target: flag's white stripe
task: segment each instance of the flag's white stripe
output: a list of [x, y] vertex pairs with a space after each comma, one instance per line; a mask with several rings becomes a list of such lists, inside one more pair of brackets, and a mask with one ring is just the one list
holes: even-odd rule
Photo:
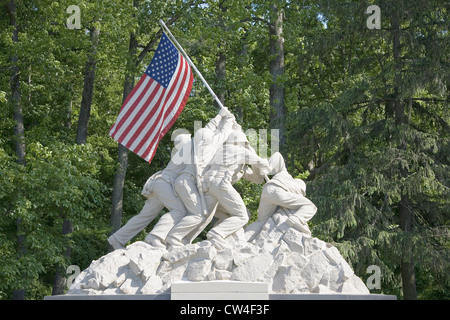
[[[176, 101], [172, 110], [169, 114], [166, 114], [164, 118], [164, 122], [161, 128], [158, 132], [158, 134], [165, 129], [174, 117], [179, 110], [180, 106], [185, 98], [186, 92], [190, 82], [191, 74], [191, 70], [188, 65], [186, 61], [184, 61], [184, 69], [182, 74], [180, 74], [179, 80], [178, 87], [183, 86], [183, 88], [180, 93], [177, 101]], [[144, 159], [149, 162], [158, 145], [160, 139], [159, 138], [152, 144], [150, 148], [146, 147], [147, 151], [146, 153], [141, 151], [142, 155], [147, 154]], [[184, 83], [183, 80], [184, 76], [185, 78]], [[148, 143], [153, 140], [149, 140]]]
[[[184, 61], [183, 62], [182, 70], [178, 78], [177, 82], [178, 83], [174, 84], [175, 88], [175, 93], [170, 96], [170, 102], [166, 102], [163, 117], [159, 121], [157, 127], [153, 130], [152, 134], [147, 140], [140, 151], [140, 154], [142, 154], [142, 157], [146, 159], [153, 154], [156, 149], [160, 139], [160, 134], [165, 128], [164, 123], [167, 117], [167, 109], [173, 101], [174, 97], [179, 93], [179, 97], [180, 96], [185, 93], [179, 91], [186, 73], [187, 67]], [[178, 108], [178, 104], [176, 102], [172, 108]]]
[[[134, 94], [127, 103], [122, 109], [117, 119], [113, 129], [111, 130], [110, 135], [114, 137], [115, 138], [119, 138], [121, 134], [125, 129], [131, 121], [133, 117], [133, 112], [130, 116], [125, 123], [123, 123], [120, 129], [125, 128], [119, 132], [121, 133], [116, 132], [118, 124], [119, 124], [122, 119], [133, 105], [138, 97], [140, 96], [142, 92], [146, 87], [150, 79], [149, 77], [145, 77], [144, 81], [141, 83], [140, 87], [136, 90]], [[135, 112], [137, 112], [136, 109]]]
[[[181, 83], [185, 72], [185, 64], [183, 63], [183, 59], [178, 59], [178, 63], [173, 77], [171, 81], [164, 94], [164, 96], [161, 102], [162, 106], [158, 106], [158, 110], [147, 124], [146, 126], [139, 135], [135, 142], [133, 143], [132, 148], [136, 148], [149, 131], [156, 121], [158, 121], [150, 136], [136, 153], [140, 156], [148, 149], [154, 138], [157, 133], [159, 134], [164, 118], [164, 114], [168, 106], [170, 105], [179, 89]], [[176, 80], [180, 67], [182, 68], [180, 75], [177, 80]], [[163, 113], [159, 120], [156, 119], [162, 111]], [[170, 97], [167, 95], [172, 91], [172, 93]], [[176, 89], [171, 90], [173, 85]], [[175, 84], [174, 81], [178, 81]]]
[[[145, 137], [151, 127], [154, 123], [161, 112], [163, 111], [164, 107], [160, 107], [165, 105], [164, 102], [167, 96], [170, 91], [171, 84], [176, 76], [179, 66], [180, 58], [178, 61], [177, 67], [169, 85], [164, 91], [164, 95], [161, 100], [161, 105], [153, 106], [157, 103], [161, 96], [159, 92], [156, 98], [156, 95], [152, 102], [152, 107], [147, 107], [145, 114], [141, 115], [140, 122], [139, 120], [139, 125], [143, 122], [151, 110], [151, 109], [155, 109], [151, 119], [147, 121], [147, 125], [143, 129], [139, 130], [139, 134], [131, 143], [133, 144], [128, 148], [137, 154], [140, 155], [138, 151], [142, 148], [137, 149], [139, 145]], [[138, 130], [139, 126], [132, 129], [133, 132], [137, 132], [135, 131]], [[127, 141], [128, 142], [129, 138]]]
[[[155, 89], [157, 89], [158, 84], [154, 81], [150, 86], [150, 88], [146, 91], [144, 95], [133, 110], [129, 117], [119, 129], [115, 135], [119, 139], [123, 133], [128, 130], [132, 131], [136, 127], [136, 123], [133, 125], [134, 122], [138, 122], [142, 117], [140, 114], [141, 110]], [[127, 104], [127, 110], [133, 105], [131, 104]], [[146, 83], [152, 79], [148, 77], [145, 82]], [[121, 144], [126, 144], [125, 139]], [[132, 98], [138, 97], [138, 95], [134, 95], [136, 96]], [[129, 99], [135, 101], [137, 99]], [[132, 126], [132, 129], [129, 128]]]
[[129, 126], [133, 123], [136, 116], [140, 111], [145, 102], [152, 93], [155, 88], [156, 84], [152, 83], [142, 98], [133, 109], [131, 109], [136, 101], [138, 97], [142, 94], [142, 92], [146, 87], [151, 79], [150, 77], [146, 76], [142, 84], [125, 106], [121, 115], [119, 115], [120, 119], [118, 119], [117, 124], [131, 110], [131, 113], [122, 125], [118, 127], [114, 135], [118, 140], [124, 132], [128, 130]]
[[[187, 67], [186, 73], [186, 77], [185, 81], [183, 85], [183, 88], [177, 101], [175, 106], [170, 113], [169, 113], [164, 122], [163, 127], [167, 127], [167, 126], [178, 111], [180, 107], [180, 105], [185, 98], [185, 95], [190, 82], [191, 74], [191, 68]], [[186, 64], [188, 67], [188, 65], [186, 60]]]
[[[133, 146], [136, 140], [131, 141], [129, 140], [133, 138], [133, 136], [139, 129], [139, 127], [143, 122], [147, 116], [152, 110], [162, 94], [164, 93], [165, 89], [161, 86], [155, 81], [156, 87], [154, 90], [158, 90], [148, 106], [143, 109], [143, 112], [137, 117], [135, 122], [131, 125], [127, 134], [124, 138], [122, 144], [127, 146], [130, 141], [132, 144], [129, 148], [130, 150], [134, 151], [134, 150]], [[148, 102], [148, 98], [146, 95], [145, 99], [142, 99], [142, 103], [143, 105], [147, 103]]]
[[[155, 81], [152, 84], [151, 88], [148, 92], [142, 99], [139, 104], [134, 111], [136, 112], [132, 120], [129, 124], [126, 129], [126, 134], [123, 139], [122, 144], [127, 145], [132, 138], [136, 131], [139, 130], [139, 127], [145, 119], [146, 116], [152, 111], [153, 107], [156, 103], [163, 92], [164, 88]], [[150, 95], [154, 94], [153, 99], [149, 101]], [[156, 91], [156, 94], [153, 92]]]

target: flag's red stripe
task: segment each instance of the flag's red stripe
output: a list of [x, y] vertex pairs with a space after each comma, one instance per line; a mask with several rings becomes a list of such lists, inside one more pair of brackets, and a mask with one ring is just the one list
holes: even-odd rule
[[[145, 80], [147, 76], [144, 72], [144, 74], [140, 79], [137, 84], [132, 90], [131, 92], [126, 98], [123, 104], [119, 113], [120, 120], [114, 124], [111, 128], [110, 132], [110, 136], [113, 136], [126, 120], [131, 112], [132, 112], [132, 107], [128, 107], [127, 109], [124, 109], [133, 96], [137, 93], [136, 92], [141, 86]], [[145, 94], [145, 90], [143, 90], [140, 96], [140, 98], [144, 92]], [[127, 112], [123, 115], [120, 115], [123, 113], [121, 112]], [[136, 99], [136, 102], [141, 99]], [[135, 105], [134, 103], [133, 106]]]
[[183, 111], [188, 99], [192, 88], [193, 80], [193, 75], [190, 69], [190, 67], [188, 70], [190, 74], [190, 77], [186, 91], [182, 100], [179, 108], [175, 115], [172, 118], [168, 124], [164, 129], [162, 132], [162, 136], [163, 136], [168, 132], [175, 122], [181, 113]]
[[[149, 80], [145, 86], [145, 88], [143, 83], [140, 85], [142, 90], [140, 94], [137, 97], [137, 91], [135, 92], [134, 97], [130, 96], [127, 104], [123, 110], [123, 113], [119, 115], [120, 118], [114, 131], [114, 136], [120, 138], [124, 132], [120, 133], [122, 130], [122, 128], [128, 128], [129, 125], [126, 125], [126, 123], [130, 118], [143, 98], [150, 87], [152, 83], [152, 79], [148, 77], [145, 73], [141, 79], [146, 80], [147, 77]], [[136, 100], [130, 105], [131, 101], [129, 101], [134, 98]]]
[[[185, 103], [182, 103], [186, 100], [186, 94], [189, 95], [187, 91], [183, 93], [186, 83], [186, 79], [190, 71], [189, 67], [186, 61], [182, 58], [184, 66], [183, 77], [182, 81], [177, 81], [176, 86], [174, 83], [173, 90], [179, 84], [176, 95], [171, 104], [167, 109], [162, 120], [162, 124], [159, 129], [157, 135], [156, 133], [152, 141], [147, 149], [147, 156], [143, 157], [144, 159], [148, 158], [150, 153], [155, 153], [157, 146], [162, 138], [165, 134], [170, 128], [176, 120], [178, 116], [184, 108]], [[164, 125], [165, 120], [166, 120], [174, 108], [178, 108], [175, 114], [171, 118], [168, 125]], [[146, 136], [143, 141], [149, 138]], [[180, 100], [181, 93], [183, 95]], [[189, 80], [192, 78], [190, 76]], [[179, 77], [176, 78], [179, 80]]]
[[[175, 107], [179, 107], [179, 97], [183, 90], [185, 84], [186, 78], [187, 73], [189, 72], [187, 64], [183, 58], [182, 61], [185, 69], [181, 68], [183, 75], [183, 79], [180, 80], [181, 76], [177, 76], [176, 83], [173, 84], [173, 89], [176, 90], [176, 94], [175, 99], [173, 99], [170, 105], [165, 110], [163, 119], [158, 122], [158, 127], [157, 131], [153, 137], [151, 143], [147, 145], [146, 149], [142, 151], [143, 154], [147, 154], [147, 156], [141, 156], [146, 160], [151, 154], [155, 152], [158, 145], [163, 136], [161, 133], [166, 127], [165, 122], [172, 111]], [[148, 134], [144, 141], [149, 139]], [[169, 98], [172, 96], [171, 94]]]
[[[124, 130], [120, 136], [119, 139], [123, 142], [129, 135], [138, 121], [141, 119], [142, 115], [148, 107], [151, 102], [155, 97], [159, 91], [159, 89], [162, 87], [158, 84], [157, 83], [153, 90], [148, 97], [142, 104], [139, 110], [128, 125]], [[149, 83], [152, 84], [156, 81], [151, 78], [150, 79]], [[133, 136], [129, 140], [133, 140], [134, 135], [136, 134], [136, 130], [135, 129]], [[127, 147], [129, 144], [127, 141], [126, 143]]]
[[[172, 83], [171, 87], [169, 91], [165, 96], [164, 103], [163, 101], [162, 107], [159, 108], [162, 112], [159, 113], [157, 117], [154, 121], [150, 129], [148, 130], [135, 149], [137, 150], [137, 154], [149, 153], [154, 148], [155, 144], [155, 140], [160, 134], [156, 133], [150, 144], [148, 145], [147, 150], [141, 150], [150, 137], [152, 133], [156, 130], [161, 131], [161, 126], [163, 123], [167, 112], [173, 109], [174, 105], [173, 103], [169, 106], [166, 107], [168, 99], [173, 95], [174, 91], [179, 83], [181, 76], [183, 72], [183, 66], [185, 66], [185, 62], [184, 59], [181, 59], [177, 74], [174, 81]], [[176, 97], [179, 97], [180, 91], [178, 88]], [[141, 156], [145, 159], [147, 157]], [[163, 119], [160, 118], [164, 115]], [[183, 65], [182, 67], [181, 62]]]
[[[154, 80], [146, 75], [148, 78], [148, 82], [141, 94], [136, 99], [132, 105], [128, 107], [125, 121], [121, 127], [116, 131], [115, 135], [117, 139], [122, 141], [126, 138], [127, 134], [132, 128], [134, 124], [145, 109], [145, 102], [150, 98], [153, 91], [149, 91], [154, 84]], [[145, 99], [145, 95], [149, 96]], [[152, 89], [155, 90], [155, 88]]]
[[[164, 88], [158, 84], [151, 96], [145, 103], [143, 106], [143, 109], [147, 108], [152, 101], [157, 92], [162, 91], [158, 100], [156, 104], [152, 107], [150, 111], [146, 117], [141, 123], [137, 129], [133, 131], [133, 133], [126, 144], [127, 148], [131, 148], [129, 149], [136, 153], [136, 147], [132, 148], [132, 147], [139, 135], [145, 127], [147, 123], [153, 116], [156, 112], [160, 112], [159, 107], [160, 104], [165, 92]], [[133, 125], [128, 128], [128, 130], [127, 134], [132, 132], [131, 131], [131, 130], [138, 119], [133, 123]]]

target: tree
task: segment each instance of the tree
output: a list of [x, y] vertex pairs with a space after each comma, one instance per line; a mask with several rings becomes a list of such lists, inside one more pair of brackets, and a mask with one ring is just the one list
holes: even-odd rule
[[269, 96], [269, 101], [272, 108], [270, 115], [270, 119], [271, 127], [279, 130], [279, 147], [281, 152], [285, 154], [286, 136], [286, 130], [285, 126], [286, 118], [286, 110], [284, 96], [284, 84], [285, 58], [283, 29], [284, 17], [284, 7], [285, 3], [282, 1], [276, 1], [273, 3], [262, 3], [257, 5], [253, 18], [255, 20], [264, 23], [268, 31], [269, 43], [269, 70], [271, 77]]
[[93, 98], [94, 87], [95, 77], [95, 71], [97, 62], [96, 55], [99, 40], [100, 32], [99, 26], [94, 26], [89, 29], [90, 38], [91, 42], [91, 47], [89, 51], [86, 63], [84, 78], [84, 86], [83, 91], [80, 111], [76, 139], [76, 144], [85, 144], [87, 139], [88, 131], [89, 120]]
[[[11, 102], [14, 113], [14, 128], [15, 146], [18, 163], [22, 165], [26, 165], [25, 152], [26, 147], [25, 143], [24, 124], [21, 98], [20, 77], [20, 70], [18, 64], [18, 57], [17, 53], [15, 53], [10, 57], [11, 65], [11, 76], [10, 80], [11, 96]], [[10, 24], [13, 28], [12, 41], [17, 44], [19, 41], [19, 28], [17, 16], [17, 4], [12, 0], [6, 5], [10, 20]], [[16, 221], [17, 225], [17, 239], [19, 251], [19, 259], [26, 253], [26, 249], [24, 245], [24, 237], [21, 233], [21, 220], [19, 217]], [[15, 290], [14, 290], [12, 298], [15, 300], [25, 300], [25, 288], [20, 288]]]
[[270, 56], [270, 73], [272, 76], [272, 82], [270, 86], [270, 103], [274, 110], [271, 114], [271, 127], [279, 129], [280, 145], [280, 149], [284, 154], [284, 150], [286, 142], [285, 124], [286, 110], [284, 102], [284, 86], [282, 82], [282, 78], [284, 74], [284, 45], [283, 28], [284, 10], [274, 3], [271, 7], [270, 18], [268, 25], [269, 33]]
[[[366, 29], [365, 4], [333, 4], [317, 1], [318, 20], [327, 26], [312, 33], [304, 32], [305, 38], [299, 51], [304, 56], [299, 58], [304, 68], [301, 75], [305, 80], [302, 98], [307, 100], [299, 109], [289, 138], [300, 139], [303, 153], [296, 161], [302, 171], [309, 168], [309, 192], [319, 209], [314, 230], [331, 241], [337, 241], [340, 249], [354, 264], [356, 272], [363, 272], [364, 266], [376, 264], [384, 271], [383, 284], [393, 291], [398, 290], [397, 275], [402, 278], [402, 291], [404, 299], [413, 299], [417, 296], [415, 283], [416, 269], [427, 270], [440, 279], [444, 278], [442, 266], [449, 260], [444, 250], [448, 245], [441, 235], [448, 229], [442, 209], [449, 207], [446, 200], [448, 176], [442, 172], [442, 168], [448, 168], [448, 162], [441, 157], [448, 152], [448, 126], [444, 110], [446, 98], [448, 55], [445, 48], [448, 44], [448, 22], [443, 18], [447, 8], [435, 2], [419, 3], [393, 2], [388, 1], [380, 4], [382, 16], [382, 30]], [[316, 84], [316, 89], [307, 88], [307, 82]], [[423, 125], [432, 120], [437, 126]], [[425, 252], [434, 257], [427, 258]]]
[[[98, 215], [105, 202], [106, 189], [100, 173], [105, 174], [108, 166], [108, 153], [103, 146], [88, 144], [74, 148], [75, 133], [70, 124], [72, 110], [67, 109], [82, 91], [83, 85], [76, 79], [83, 79], [82, 72], [84, 61], [81, 57], [86, 57], [86, 34], [68, 29], [63, 25], [66, 17], [64, 3], [37, 1], [29, 5], [18, 5], [12, 10], [17, 26], [17, 42], [8, 34], [16, 28], [4, 26], [9, 22], [8, 10], [1, 14], [2, 34], [1, 46], [6, 48], [7, 55], [1, 52], [2, 65], [8, 65], [8, 70], [12, 70], [8, 55], [14, 53], [17, 69], [23, 70], [19, 84], [20, 96], [14, 88], [1, 102], [11, 105], [13, 101], [25, 106], [22, 110], [23, 133], [27, 140], [26, 165], [13, 163], [19, 158], [12, 151], [16, 141], [26, 141], [16, 139], [13, 132], [8, 132], [16, 116], [14, 109], [0, 108], [6, 123], [1, 125], [2, 136], [0, 149], [1, 161], [0, 178], [5, 187], [0, 191], [1, 215], [0, 227], [2, 235], [0, 296], [12, 298], [35, 298], [43, 295], [42, 288], [51, 288], [56, 269], [60, 268], [60, 274], [64, 274], [65, 266], [71, 263], [66, 251], [73, 248], [72, 235], [68, 233], [67, 221], [72, 222], [76, 234], [80, 228], [86, 228], [86, 221], [97, 215], [98, 221], [103, 221]], [[119, 54], [120, 42], [114, 40], [115, 52]], [[3, 94], [5, 78], [2, 74], [0, 81]], [[55, 289], [64, 285], [56, 279]], [[102, 230], [100, 222], [95, 229]], [[95, 142], [96, 130], [92, 130]], [[97, 113], [96, 105], [92, 110]]]

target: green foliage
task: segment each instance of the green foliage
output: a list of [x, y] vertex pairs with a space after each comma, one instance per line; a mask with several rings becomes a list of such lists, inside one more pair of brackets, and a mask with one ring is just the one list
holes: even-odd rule
[[[28, 299], [40, 299], [50, 293], [57, 266], [79, 265], [82, 270], [107, 251], [112, 187], [117, 164], [117, 145], [107, 134], [120, 109], [131, 31], [139, 43], [137, 57], [148, 42], [159, 37], [158, 19], [174, 21], [170, 28], [215, 91], [224, 94], [226, 106], [234, 113], [244, 129], [269, 129], [270, 50], [267, 21], [274, 5], [284, 10], [285, 73], [280, 81], [284, 88], [288, 147], [286, 161], [290, 173], [307, 181], [307, 194], [320, 210], [310, 223], [314, 235], [336, 245], [361, 278], [365, 279], [367, 266], [378, 265], [382, 273], [382, 289], [375, 292], [401, 295], [400, 266], [407, 243], [412, 245], [419, 299], [448, 299], [449, 231], [450, 139], [448, 97], [450, 55], [448, 9], [439, 1], [380, 1], [382, 30], [368, 30], [366, 8], [374, 1], [249, 1], [245, 0], [205, 1], [139, 1], [139, 8], [134, 8], [131, 1], [80, 1], [82, 29], [69, 30], [65, 25], [69, 1], [34, 0], [17, 6], [19, 41], [13, 42], [9, 16], [5, 10], [0, 10], [0, 160], [0, 299], [10, 299], [14, 289], [26, 288]], [[151, 165], [130, 153], [124, 193], [123, 224], [142, 209], [143, 201], [140, 192], [148, 176], [165, 167], [170, 159], [171, 134], [179, 128], [194, 133], [195, 121], [207, 122], [217, 112], [210, 95], [196, 76], [194, 86], [184, 112], [161, 142]], [[94, 26], [100, 30], [95, 83], [87, 143], [81, 146], [74, 144], [86, 61], [91, 44], [89, 33]], [[26, 165], [19, 165], [15, 154], [14, 111], [11, 105], [10, 71], [15, 55], [20, 72], [20, 87], [25, 129]], [[236, 186], [255, 220], [262, 186], [240, 181]], [[404, 196], [409, 197], [414, 218], [411, 233], [400, 229], [399, 206]], [[400, 29], [401, 78], [394, 58], [392, 20], [399, 13]], [[226, 76], [220, 80], [215, 72], [219, 54], [226, 56]], [[135, 73], [137, 80], [152, 58], [154, 47], [150, 49]], [[394, 101], [401, 99], [405, 121], [398, 122]], [[72, 221], [74, 232], [64, 236], [61, 232], [64, 219]]]
[[[105, 210], [107, 188], [98, 178], [100, 157], [101, 153], [90, 145], [68, 145], [61, 143], [52, 143], [48, 148], [39, 143], [29, 143], [27, 147], [27, 167], [16, 164], [14, 158], [9, 156], [1, 149], [0, 171], [2, 174], [1, 178], [0, 207], [2, 218], [0, 222], [1, 233], [3, 237], [1, 252], [1, 286], [0, 291], [5, 292], [18, 286], [28, 286], [38, 278], [40, 274], [56, 265], [66, 265], [65, 256], [66, 246], [73, 247], [74, 243], [70, 236], [63, 236], [61, 232], [63, 219], [68, 219], [72, 221], [75, 227], [75, 231], [93, 226], [99, 220], [108, 220], [103, 214]], [[25, 237], [22, 244], [25, 249], [23, 255], [17, 252], [17, 240], [21, 236]]]
[[[418, 291], [441, 293], [445, 297], [449, 279], [443, 268], [448, 267], [449, 158], [448, 147], [449, 132], [448, 98], [444, 88], [448, 88], [448, 21], [441, 15], [447, 10], [436, 2], [416, 4], [401, 2], [383, 2], [381, 6], [383, 30], [368, 30], [359, 18], [367, 5], [333, 3], [316, 1], [327, 22], [327, 29], [318, 28], [305, 30], [297, 60], [304, 67], [299, 70], [299, 95], [303, 98], [290, 122], [290, 145], [299, 151], [291, 150], [291, 160], [300, 170], [309, 169], [309, 195], [320, 209], [313, 221], [313, 232], [330, 241], [336, 241], [340, 250], [353, 264], [357, 273], [363, 276], [366, 265], [377, 264], [382, 270], [384, 292], [398, 293], [400, 266], [406, 247], [412, 246], [414, 262], [418, 268]], [[396, 74], [396, 63], [393, 56], [391, 19], [396, 12], [400, 12], [402, 70], [401, 79]], [[414, 217], [411, 232], [405, 233], [400, 229], [399, 206], [404, 196], [411, 200], [409, 207]], [[396, 86], [399, 92], [405, 120], [401, 124], [396, 115], [394, 90]], [[433, 278], [441, 281], [425, 282], [423, 270], [433, 274]], [[434, 18], [435, 23], [430, 23], [425, 16]]]

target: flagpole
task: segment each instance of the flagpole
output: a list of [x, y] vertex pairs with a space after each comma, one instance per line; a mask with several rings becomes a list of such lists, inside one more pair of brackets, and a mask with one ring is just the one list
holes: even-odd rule
[[222, 103], [199, 71], [181, 46], [165, 24], [161, 18], [159, 21], [160, 24], [169, 36], [173, 42], [178, 48], [186, 60], [194, 70], [202, 81], [213, 97], [221, 109], [225, 107], [223, 105]]
[[[215, 100], [220, 108], [221, 109], [225, 107], [223, 105], [206, 81], [184, 50], [172, 34], [163, 21], [160, 18], [159, 22], [163, 28], [169, 36], [173, 42], [178, 48], [181, 53], [189, 64], [194, 70], [200, 78]], [[197, 174], [196, 178], [197, 186], [199, 192], [200, 198], [200, 204], [202, 211], [203, 216], [207, 218], [208, 214], [206, 204], [203, 192], [201, 174], [199, 170], [197, 158], [197, 151], [194, 142], [194, 163]]]

